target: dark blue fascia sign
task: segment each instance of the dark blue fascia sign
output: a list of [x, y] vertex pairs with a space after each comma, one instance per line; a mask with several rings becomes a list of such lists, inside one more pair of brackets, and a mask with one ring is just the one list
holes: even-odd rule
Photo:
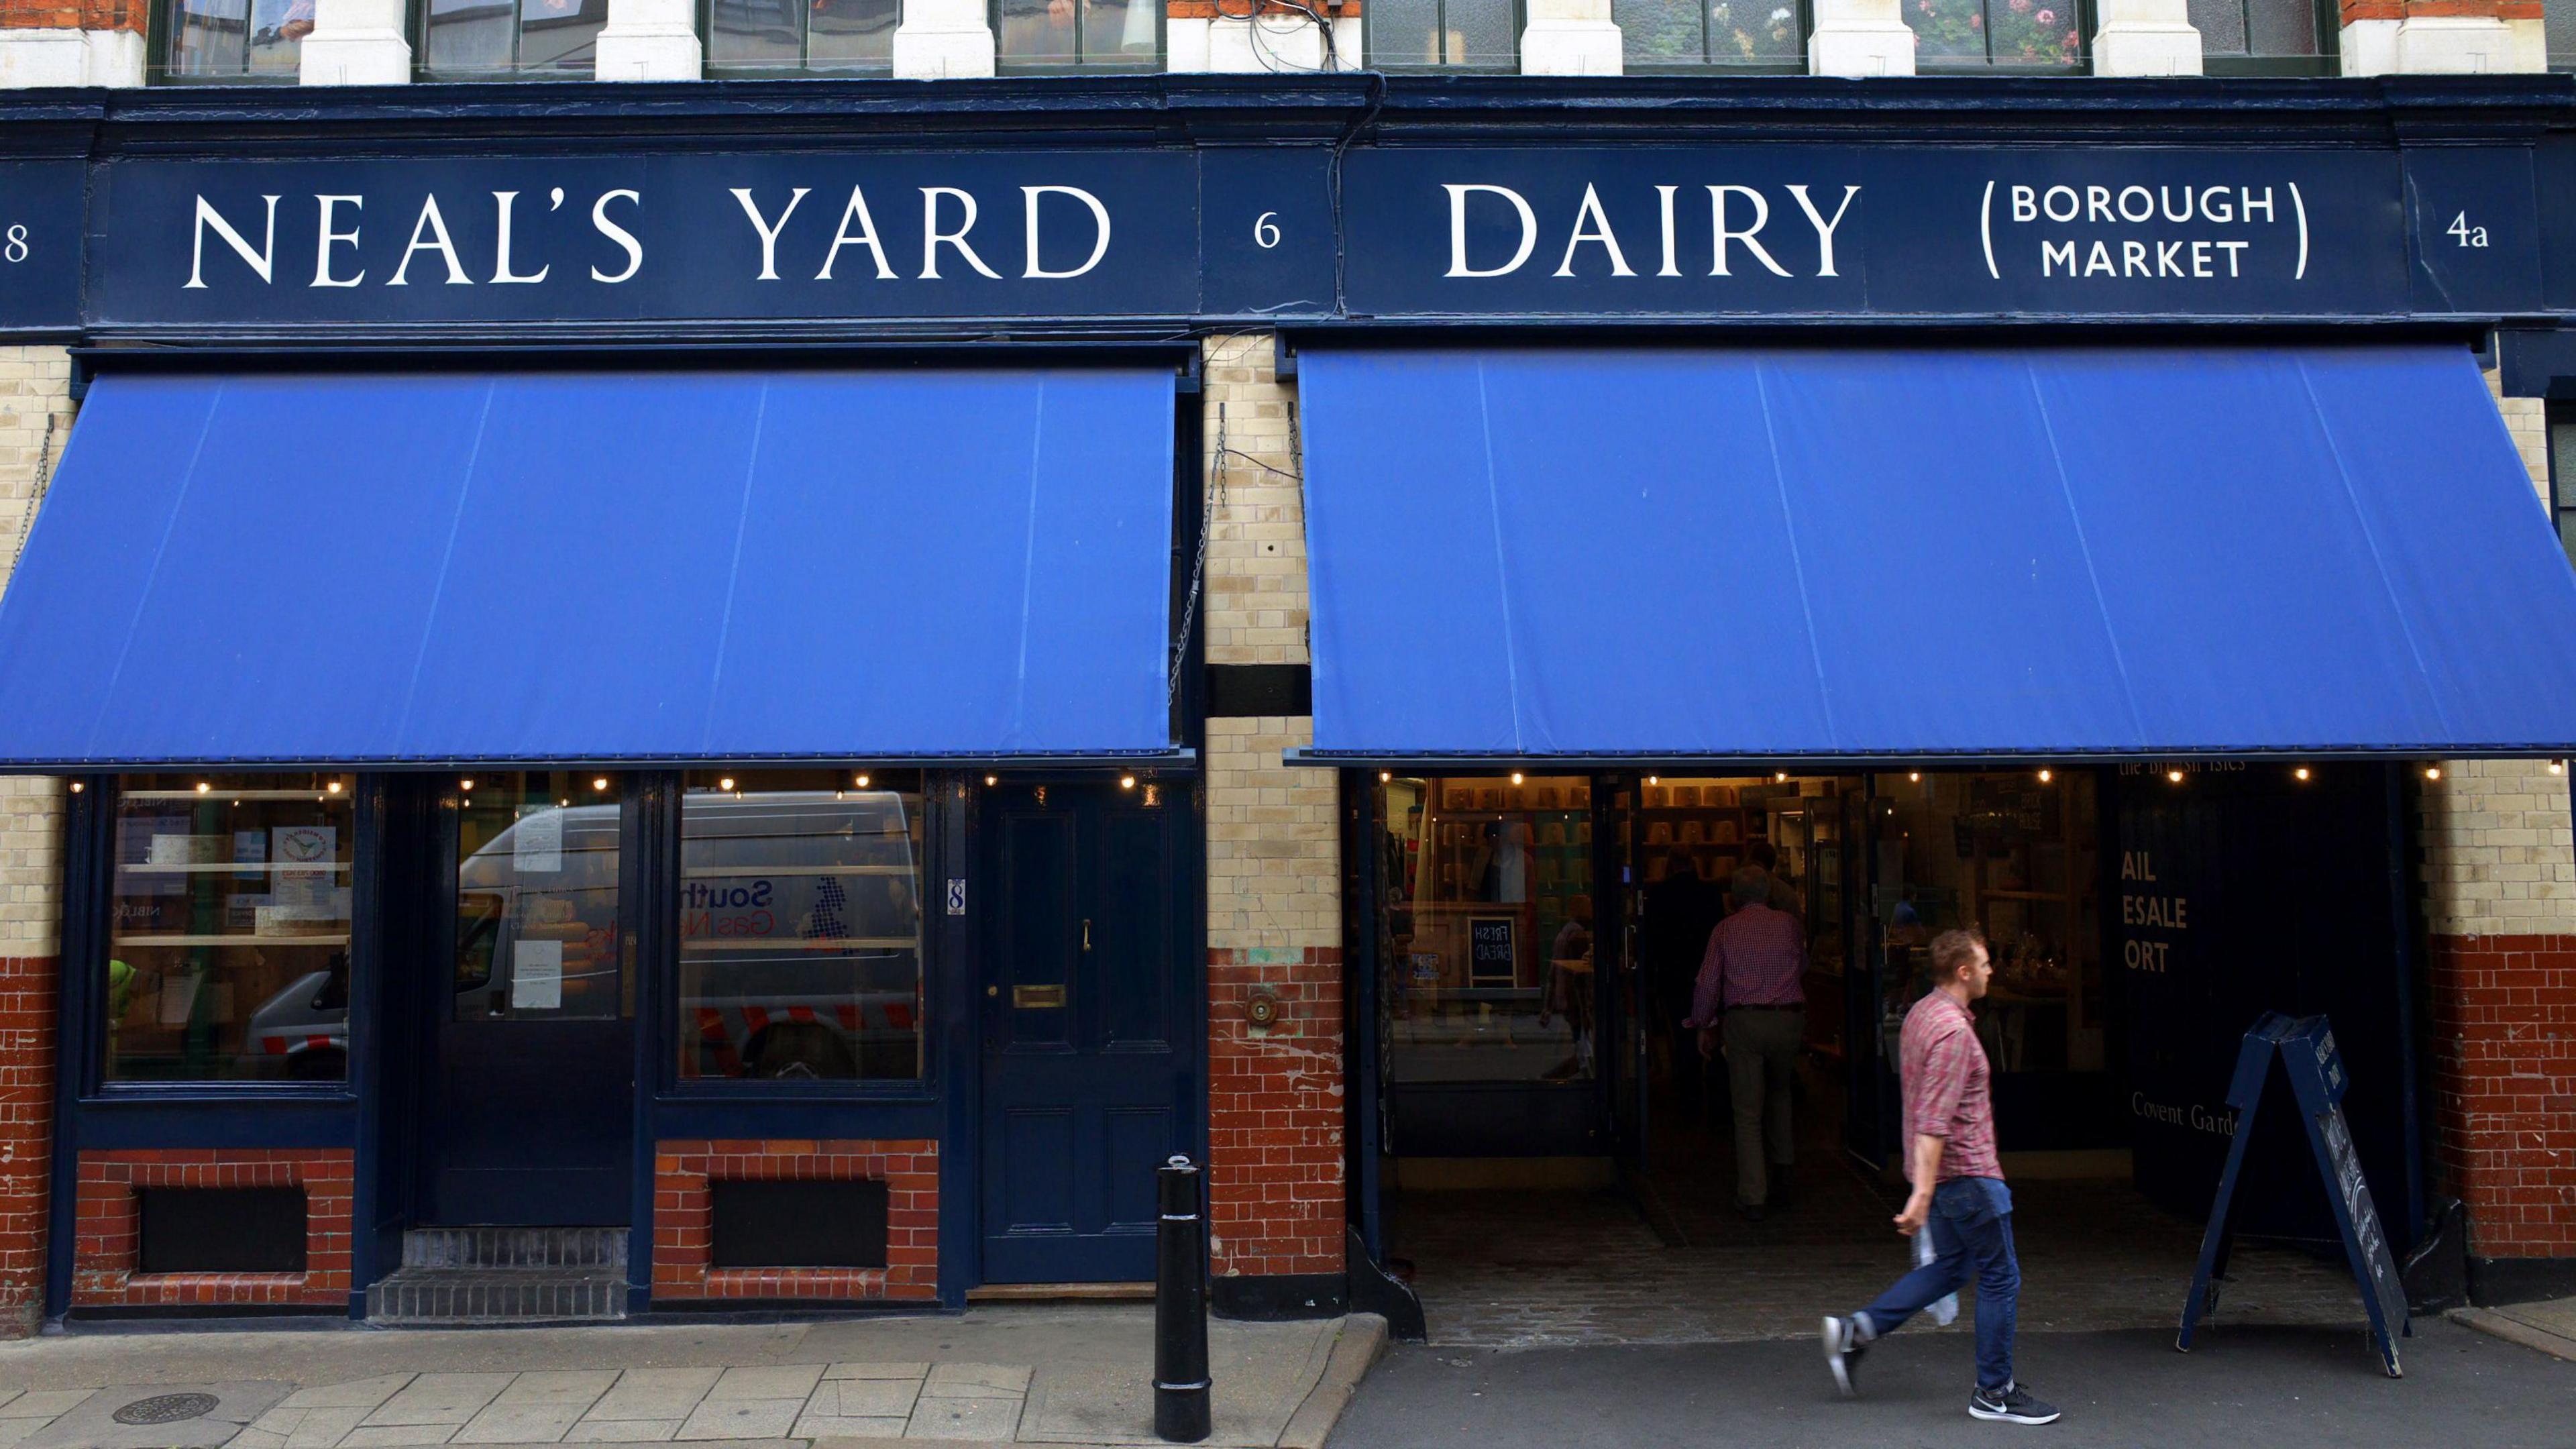
[[1781, 145], [1353, 145], [1336, 168], [1329, 145], [1168, 144], [1043, 150], [711, 151], [672, 149], [562, 155], [412, 154], [307, 159], [125, 155], [0, 168], [0, 327], [12, 332], [418, 325], [1244, 320], [1304, 322], [1511, 319], [1610, 321], [2550, 320], [2548, 289], [2576, 269], [2546, 265], [2543, 177], [2531, 145], [2213, 149], [2124, 146]]
[[2276, 1059], [2286, 1077], [2368, 1319], [2373, 1344], [2389, 1377], [2402, 1374], [2395, 1339], [2412, 1333], [2408, 1305], [2394, 1256], [2368, 1187], [2342, 1106], [2350, 1084], [2328, 1020], [2321, 1015], [2296, 1019], [2269, 1012], [2245, 1035], [2227, 1100], [2238, 1116], [2182, 1320], [2176, 1347], [2188, 1352], [2198, 1320], [2217, 1306], [2232, 1243], [2230, 1207], [2255, 1130], [2257, 1110]]

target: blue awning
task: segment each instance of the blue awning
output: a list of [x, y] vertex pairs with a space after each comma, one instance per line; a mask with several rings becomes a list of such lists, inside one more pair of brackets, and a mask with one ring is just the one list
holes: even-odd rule
[[1167, 690], [1174, 481], [1173, 378], [1150, 370], [103, 377], [92, 387], [0, 611], [0, 762], [39, 767], [159, 763], [832, 759], [1163, 754], [1172, 750]]
[[2576, 578], [2474, 361], [2458, 348], [2373, 346], [2258, 349], [1307, 351], [1301, 365], [1313, 595], [1315, 759], [1569, 758], [1700, 759], [2563, 753], [2576, 744]]

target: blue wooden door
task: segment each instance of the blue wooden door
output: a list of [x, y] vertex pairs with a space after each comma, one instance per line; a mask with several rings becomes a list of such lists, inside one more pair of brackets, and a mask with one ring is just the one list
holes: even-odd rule
[[435, 963], [423, 1122], [419, 1221], [436, 1225], [613, 1226], [630, 1220], [633, 1155], [634, 995], [623, 777], [586, 772], [487, 772], [445, 795], [444, 959]]
[[1196, 866], [1184, 847], [1194, 836], [1187, 793], [1152, 781], [1124, 787], [1115, 780], [1011, 784], [987, 790], [980, 813], [977, 854], [987, 902], [981, 916], [983, 1280], [989, 1283], [1133, 1281], [1152, 1277], [1157, 1213], [1154, 1169], [1173, 1152], [1196, 1152], [1203, 1018], [1190, 951]]

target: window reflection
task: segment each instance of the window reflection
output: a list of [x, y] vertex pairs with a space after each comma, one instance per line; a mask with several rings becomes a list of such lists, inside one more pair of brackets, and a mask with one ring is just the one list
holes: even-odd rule
[[1384, 69], [1450, 68], [1508, 70], [1517, 66], [1517, 8], [1511, 0], [1374, 0], [1363, 13], [1369, 64]]
[[1620, 28], [1626, 64], [1643, 69], [1708, 65], [1794, 66], [1803, 62], [1806, 46], [1797, 0], [1614, 0], [1614, 19]]
[[313, 29], [315, 0], [174, 0], [164, 12], [167, 51], [159, 70], [170, 78], [295, 81], [298, 74], [301, 40]]
[[856, 772], [705, 772], [689, 775], [682, 808], [677, 1066], [681, 1078], [911, 1079], [920, 1073], [922, 801], [918, 773]]
[[338, 775], [187, 776], [138, 774], [117, 781], [111, 913], [103, 972], [105, 1078], [110, 1081], [341, 1080], [346, 1070], [352, 875], [356, 840], [353, 777]]
[[996, 0], [994, 9], [998, 53], [1002, 64], [1044, 68], [1111, 66], [1152, 66], [1161, 59], [1160, 8], [1149, 0]]
[[2084, 57], [2081, 27], [2075, 0], [1905, 0], [1905, 19], [1916, 35], [1918, 63], [1927, 67], [1985, 65], [2010, 68], [2065, 70], [2081, 65]]
[[712, 0], [709, 13], [708, 57], [710, 66], [721, 69], [816, 69], [883, 70], [890, 68], [892, 35], [899, 21], [899, 0]]
[[559, 772], [500, 773], [479, 777], [459, 797], [454, 975], [455, 1011], [458, 1019], [615, 1018], [632, 1012], [625, 993], [619, 938], [620, 782], [617, 776]]
[[459, 77], [492, 76], [522, 73], [590, 74], [595, 65], [595, 42], [607, 19], [608, 0], [428, 0], [423, 13], [423, 64], [431, 73]]

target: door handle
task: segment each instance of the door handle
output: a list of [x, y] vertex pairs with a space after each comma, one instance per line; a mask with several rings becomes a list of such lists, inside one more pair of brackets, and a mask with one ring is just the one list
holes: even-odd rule
[[1087, 953], [1092, 950], [1091, 935], [1091, 921], [1085, 917], [1082, 921], [1082, 950]]

